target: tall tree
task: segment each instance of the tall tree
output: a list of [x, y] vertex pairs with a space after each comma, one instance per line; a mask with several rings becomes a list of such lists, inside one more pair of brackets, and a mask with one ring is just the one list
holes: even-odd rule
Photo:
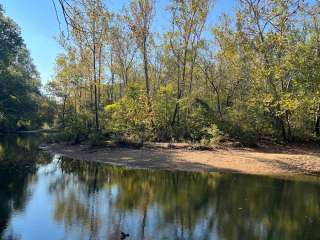
[[148, 64], [149, 66], [149, 60], [148, 56], [149, 52], [149, 48], [151, 37], [151, 27], [152, 21], [154, 14], [154, 4], [153, 0], [134, 0], [130, 2], [127, 18], [128, 23], [133, 34], [136, 40], [137, 45], [139, 48], [143, 58], [144, 73], [145, 79], [145, 88], [146, 94], [150, 102], [150, 88], [149, 69]]
[[4, 12], [0, 4], [0, 131], [10, 131], [22, 128], [34, 127], [37, 122], [38, 105], [38, 101], [41, 97], [39, 88], [40, 84], [39, 76], [21, 36], [19, 28], [12, 20], [4, 15]]
[[99, 115], [100, 89], [101, 85], [103, 49], [107, 40], [109, 21], [111, 16], [103, 4], [102, 0], [83, 0], [75, 2], [60, 1], [67, 23], [71, 28], [71, 34], [76, 45], [90, 49], [91, 53], [91, 68], [92, 73], [94, 102], [95, 124], [96, 131], [99, 131], [100, 127]]
[[174, 125], [176, 121], [176, 117], [179, 111], [179, 100], [184, 94], [187, 82], [187, 73], [189, 67], [189, 93], [192, 89], [194, 67], [197, 56], [197, 50], [208, 14], [211, 4], [211, 0], [203, 0], [197, 1], [191, 0], [183, 1], [173, 0], [170, 5], [169, 8], [171, 15], [171, 31], [168, 33], [171, 50], [176, 60], [179, 75], [177, 78], [177, 101], [172, 120], [172, 125]]

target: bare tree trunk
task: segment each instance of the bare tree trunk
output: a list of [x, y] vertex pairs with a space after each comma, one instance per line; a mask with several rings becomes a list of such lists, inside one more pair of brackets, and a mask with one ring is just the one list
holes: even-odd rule
[[110, 67], [111, 77], [111, 81], [110, 96], [109, 103], [113, 103], [115, 99], [114, 98], [114, 78], [113, 63], [113, 55], [111, 51], [110, 58]]
[[111, 71], [111, 86], [110, 97], [110, 101], [112, 104], [115, 100], [114, 91], [114, 73], [115, 72]]
[[98, 99], [97, 84], [96, 67], [96, 47], [95, 36], [95, 32], [93, 32], [93, 61], [94, 85], [94, 96], [95, 114], [95, 125], [96, 131], [99, 131], [100, 128], [99, 123], [98, 103]]
[[178, 73], [177, 89], [177, 102], [175, 106], [175, 110], [174, 111], [172, 120], [171, 125], [173, 127], [175, 125], [176, 117], [178, 113], [179, 109], [179, 102], [178, 102], [181, 97], [180, 81], [180, 66], [178, 63], [178, 69], [177, 67]]
[[102, 59], [102, 46], [100, 43], [99, 50], [99, 55], [98, 70], [98, 105], [100, 105], [101, 97], [101, 75]]
[[193, 80], [194, 66], [196, 61], [197, 55], [197, 50], [192, 50], [195, 52], [192, 54], [192, 58], [190, 72], [190, 77], [189, 90], [189, 94], [191, 94], [192, 90]]
[[[177, 102], [175, 108], [172, 122], [172, 126], [174, 126], [175, 122], [179, 112], [179, 101], [183, 94], [184, 89], [185, 85], [186, 70], [187, 58], [187, 42], [184, 50], [184, 54], [182, 66], [182, 73], [181, 82], [180, 79], [180, 73], [177, 74], [179, 74], [178, 81], [178, 87]], [[179, 119], [178, 120], [179, 122]]]
[[144, 70], [145, 78], [146, 90], [146, 94], [149, 102], [150, 94], [150, 86], [149, 81], [148, 64], [148, 59], [147, 52], [146, 41], [147, 41], [146, 37], [144, 37], [143, 46], [143, 54]]
[[[90, 84], [90, 110], [92, 110], [92, 106], [94, 101], [93, 98], [93, 87], [91, 83]], [[92, 79], [90, 79], [90, 82], [92, 82]]]

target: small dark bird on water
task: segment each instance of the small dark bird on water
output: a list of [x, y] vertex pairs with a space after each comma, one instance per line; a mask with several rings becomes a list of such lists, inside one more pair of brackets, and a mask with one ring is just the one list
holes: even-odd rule
[[121, 232], [120, 235], [121, 235], [120, 240], [126, 240], [124, 239], [129, 238], [130, 235], [123, 232]]

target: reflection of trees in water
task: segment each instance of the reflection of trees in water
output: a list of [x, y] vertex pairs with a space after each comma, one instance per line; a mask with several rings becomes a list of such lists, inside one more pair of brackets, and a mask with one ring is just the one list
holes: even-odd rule
[[[246, 186], [245, 190], [237, 188], [230, 181], [222, 179], [220, 186], [217, 192], [218, 200], [217, 215], [219, 231], [223, 236], [227, 236], [230, 239], [240, 238], [247, 239], [317, 239], [319, 236], [317, 230], [320, 226], [319, 218], [320, 214], [319, 204], [320, 191], [319, 184], [295, 182], [289, 181], [279, 181], [268, 178], [264, 178], [261, 182], [258, 178], [238, 177], [236, 183], [240, 186]], [[228, 197], [226, 197], [226, 189], [229, 189]]]
[[40, 138], [36, 138], [12, 135], [8, 135], [3, 137], [0, 143], [1, 154], [0, 155], [0, 234], [0, 239], [19, 239], [13, 232], [8, 232], [4, 235], [6, 228], [11, 217], [14, 212], [23, 210], [31, 194], [28, 187], [30, 183], [35, 180], [36, 162], [46, 162], [50, 161], [50, 158], [36, 149]]
[[320, 188], [318, 184], [277, 180], [270, 178], [225, 174], [210, 174], [157, 171], [132, 170], [79, 161], [61, 161], [61, 167], [67, 178], [60, 180], [67, 188], [62, 199], [60, 189], [53, 192], [57, 197], [56, 215], [63, 216], [68, 213], [72, 217], [57, 217], [56, 221], [63, 221], [70, 227], [77, 224], [85, 227], [87, 232], [91, 233], [92, 239], [107, 235], [111, 239], [118, 235], [121, 230], [129, 231], [133, 239], [144, 239], [167, 237], [171, 239], [211, 239], [216, 236], [222, 239], [316, 239], [318, 235], [320, 208], [319, 200]]
[[[209, 174], [157, 171], [131, 170], [87, 162], [64, 160], [59, 162], [58, 171], [61, 167], [62, 174], [53, 171], [49, 189], [50, 193], [55, 197], [55, 208], [54, 217], [57, 222], [64, 224], [66, 232], [78, 232], [83, 239], [118, 239], [121, 231], [131, 234], [129, 239], [208, 239], [216, 237], [220, 239], [317, 239], [318, 235], [320, 211], [320, 185], [316, 183], [310, 183], [278, 180], [270, 178], [228, 174]], [[15, 233], [6, 228], [13, 213], [24, 209], [30, 195], [30, 185], [37, 180], [37, 163], [49, 163], [52, 159], [36, 149], [38, 139], [19, 137], [5, 137], [0, 146], [0, 239], [18, 239]]]
[[[3, 234], [11, 217], [11, 216], [14, 211], [19, 211], [23, 209], [28, 198], [28, 193], [27, 189], [29, 172], [28, 171], [17, 174], [16, 172], [10, 171], [4, 172], [0, 170], [1, 181], [0, 182], [0, 239], [4, 238]], [[13, 238], [13, 233], [11, 233], [11, 234]]]
[[87, 165], [80, 164], [80, 162], [75, 162], [72, 166], [77, 175], [78, 176], [73, 175], [72, 171], [65, 161], [60, 162], [62, 171], [64, 174], [58, 176], [49, 186], [49, 192], [55, 196], [55, 206], [54, 219], [59, 222], [63, 222], [65, 227], [66, 231], [71, 231], [73, 228], [78, 227], [78, 231], [84, 231], [81, 235], [85, 240], [89, 238], [83, 234], [90, 233], [89, 239], [99, 239], [98, 234], [101, 221], [99, 213], [100, 209], [100, 199], [97, 198], [98, 190], [102, 188], [104, 183], [101, 177], [97, 176], [98, 168]]

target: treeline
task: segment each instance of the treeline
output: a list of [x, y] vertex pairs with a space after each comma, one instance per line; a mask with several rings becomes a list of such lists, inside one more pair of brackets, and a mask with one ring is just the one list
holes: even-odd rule
[[59, 99], [59, 123], [68, 133], [78, 136], [100, 133], [110, 133], [136, 140], [190, 140], [210, 144], [220, 140], [222, 135], [245, 140], [256, 140], [263, 137], [285, 141], [300, 140], [317, 140], [320, 134], [320, 24], [319, 20], [320, 4], [298, 0], [239, 0], [235, 16], [223, 15], [215, 26], [207, 19], [215, 10], [211, 0], [171, 0], [167, 7], [169, 17], [166, 31], [160, 33], [152, 32], [157, 6], [153, 0], [133, 0], [120, 12], [111, 12], [102, 0], [85, 0], [73, 1], [63, 0], [56, 3], [57, 10], [61, 9], [68, 29], [61, 34], [60, 42], [66, 51], [57, 57], [55, 78], [47, 85], [50, 92]]
[[51, 101], [41, 94], [40, 89], [41, 85], [38, 72], [33, 64], [28, 51], [21, 36], [20, 29], [10, 18], [5, 16], [1, 4], [0, 5], [0, 132], [9, 132], [19, 130], [25, 130], [34, 129], [42, 127], [44, 122], [51, 124], [54, 116], [54, 107], [55, 103]]

